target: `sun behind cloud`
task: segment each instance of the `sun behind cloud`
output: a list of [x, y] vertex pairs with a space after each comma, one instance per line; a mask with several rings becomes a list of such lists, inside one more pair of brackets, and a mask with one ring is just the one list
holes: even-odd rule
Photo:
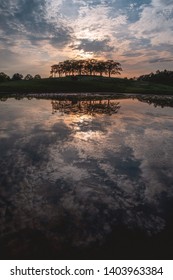
[[173, 13], [173, 2], [169, 0], [143, 0], [137, 1], [133, 0], [115, 1], [93, 0], [88, 1], [78, 0], [34, 0], [30, 1], [26, 0], [21, 1], [7, 0], [0, 2], [0, 29], [1, 41], [0, 48], [1, 70], [11, 76], [15, 72], [29, 73], [33, 74], [38, 73], [45, 77], [49, 75], [50, 66], [55, 63], [68, 59], [89, 58], [112, 59], [120, 62], [124, 70], [123, 76], [133, 77], [153, 71], [167, 69], [171, 71], [173, 55], [173, 23], [172, 19]]

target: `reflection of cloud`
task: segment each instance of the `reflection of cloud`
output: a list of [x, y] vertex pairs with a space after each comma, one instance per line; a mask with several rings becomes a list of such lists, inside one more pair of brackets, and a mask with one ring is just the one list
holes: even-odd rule
[[[0, 208], [2, 214], [0, 222], [2, 235], [13, 233], [28, 228], [39, 230], [47, 236], [52, 238], [57, 247], [68, 239], [74, 247], [89, 245], [96, 241], [102, 242], [114, 226], [124, 225], [126, 228], [137, 229], [151, 234], [159, 232], [165, 227], [164, 212], [164, 207], [162, 203], [162, 193], [166, 192], [166, 197], [172, 197], [173, 193], [170, 187], [172, 183], [172, 129], [170, 125], [172, 112], [168, 112], [167, 108], [162, 109], [149, 106], [136, 100], [120, 100], [121, 109], [119, 114], [110, 116], [105, 115], [97, 116], [75, 116], [51, 114], [51, 101], [23, 100], [19, 111], [19, 106], [10, 107], [11, 101], [7, 99], [6, 103], [1, 103], [0, 117], [4, 120], [0, 125], [0, 130], [6, 123], [7, 141], [1, 139], [0, 143], [2, 151], [1, 158], [0, 183], [1, 187]], [[4, 117], [8, 107], [14, 119]], [[12, 124], [17, 128], [15, 134], [11, 133]], [[21, 115], [23, 124], [21, 127]], [[21, 104], [19, 100], [15, 103]]]
[[142, 172], [142, 176], [146, 184], [146, 189], [145, 191], [146, 199], [150, 201], [156, 202], [156, 196], [166, 190], [167, 187], [169, 186], [172, 179], [171, 170], [164, 167], [167, 165], [168, 161], [170, 167], [173, 163], [170, 155], [172, 148], [171, 144], [172, 133], [166, 130], [162, 130], [162, 134], [160, 136], [156, 127], [159, 126], [159, 123], [151, 124], [151, 128], [145, 129], [143, 136], [141, 138], [141, 135], [135, 136], [132, 134], [126, 141], [127, 144], [133, 148], [135, 157], [141, 160], [141, 165], [140, 167]]

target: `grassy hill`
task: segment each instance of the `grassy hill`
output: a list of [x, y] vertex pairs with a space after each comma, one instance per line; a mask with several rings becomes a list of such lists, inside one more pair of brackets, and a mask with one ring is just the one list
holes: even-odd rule
[[27, 80], [15, 81], [11, 81], [0, 83], [0, 93], [64, 93], [93, 92], [104, 92], [127, 93], [136, 93], [167, 94], [173, 94], [173, 85], [165, 85], [157, 84], [149, 82], [128, 80], [129, 79], [115, 78], [102, 77], [94, 76], [79, 76], [76, 80], [71, 77], [53, 78], [47, 78], [43, 79], [33, 80], [25, 81]]

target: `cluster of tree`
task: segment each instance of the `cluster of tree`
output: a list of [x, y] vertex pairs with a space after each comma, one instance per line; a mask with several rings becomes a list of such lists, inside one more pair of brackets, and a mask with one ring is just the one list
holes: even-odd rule
[[56, 77], [57, 73], [59, 77], [63, 75], [98, 75], [98, 73], [101, 77], [103, 74], [110, 76], [116, 74], [120, 74], [120, 71], [122, 71], [121, 64], [113, 60], [105, 60], [107, 61], [93, 59], [90, 59], [86, 60], [67, 60], [63, 62], [58, 62], [60, 63], [51, 66], [51, 70], [50, 72], [52, 77]]
[[30, 74], [28, 74], [24, 77], [22, 74], [16, 73], [11, 77], [13, 78], [11, 78], [6, 74], [4, 72], [0, 72], [0, 82], [4, 82], [12, 80], [13, 81], [18, 81], [23, 79], [25, 80], [40, 79], [41, 79], [41, 76], [38, 74], [37, 74], [34, 76], [33, 76]]
[[148, 81], [158, 83], [169, 84], [173, 84], [173, 71], [164, 70], [164, 71], [157, 70], [156, 73], [152, 73], [144, 75], [141, 76], [137, 78], [137, 80], [142, 81]]

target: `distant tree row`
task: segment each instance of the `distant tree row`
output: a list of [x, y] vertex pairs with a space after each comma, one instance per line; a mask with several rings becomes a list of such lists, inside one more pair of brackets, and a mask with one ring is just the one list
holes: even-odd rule
[[0, 82], [12, 81], [18, 81], [23, 79], [25, 80], [40, 79], [41, 79], [41, 76], [38, 74], [37, 74], [34, 76], [30, 75], [32, 74], [27, 74], [24, 78], [22, 74], [16, 73], [11, 77], [13, 78], [11, 78], [6, 74], [4, 72], [0, 72]]
[[142, 75], [141, 76], [137, 78], [137, 80], [142, 81], [148, 81], [158, 83], [169, 84], [173, 84], [173, 71], [164, 70], [164, 71], [157, 70], [156, 73], [151, 72], [150, 74]]
[[51, 66], [51, 70], [50, 72], [52, 77], [56, 77], [57, 73], [59, 77], [66, 75], [64, 76], [70, 75], [98, 75], [103, 76], [103, 74], [107, 75], [111, 78], [111, 75], [118, 74], [122, 71], [121, 64], [113, 60], [107, 60], [105, 61], [103, 60], [89, 59], [87, 60], [67, 60], [63, 62], [60, 62]]

